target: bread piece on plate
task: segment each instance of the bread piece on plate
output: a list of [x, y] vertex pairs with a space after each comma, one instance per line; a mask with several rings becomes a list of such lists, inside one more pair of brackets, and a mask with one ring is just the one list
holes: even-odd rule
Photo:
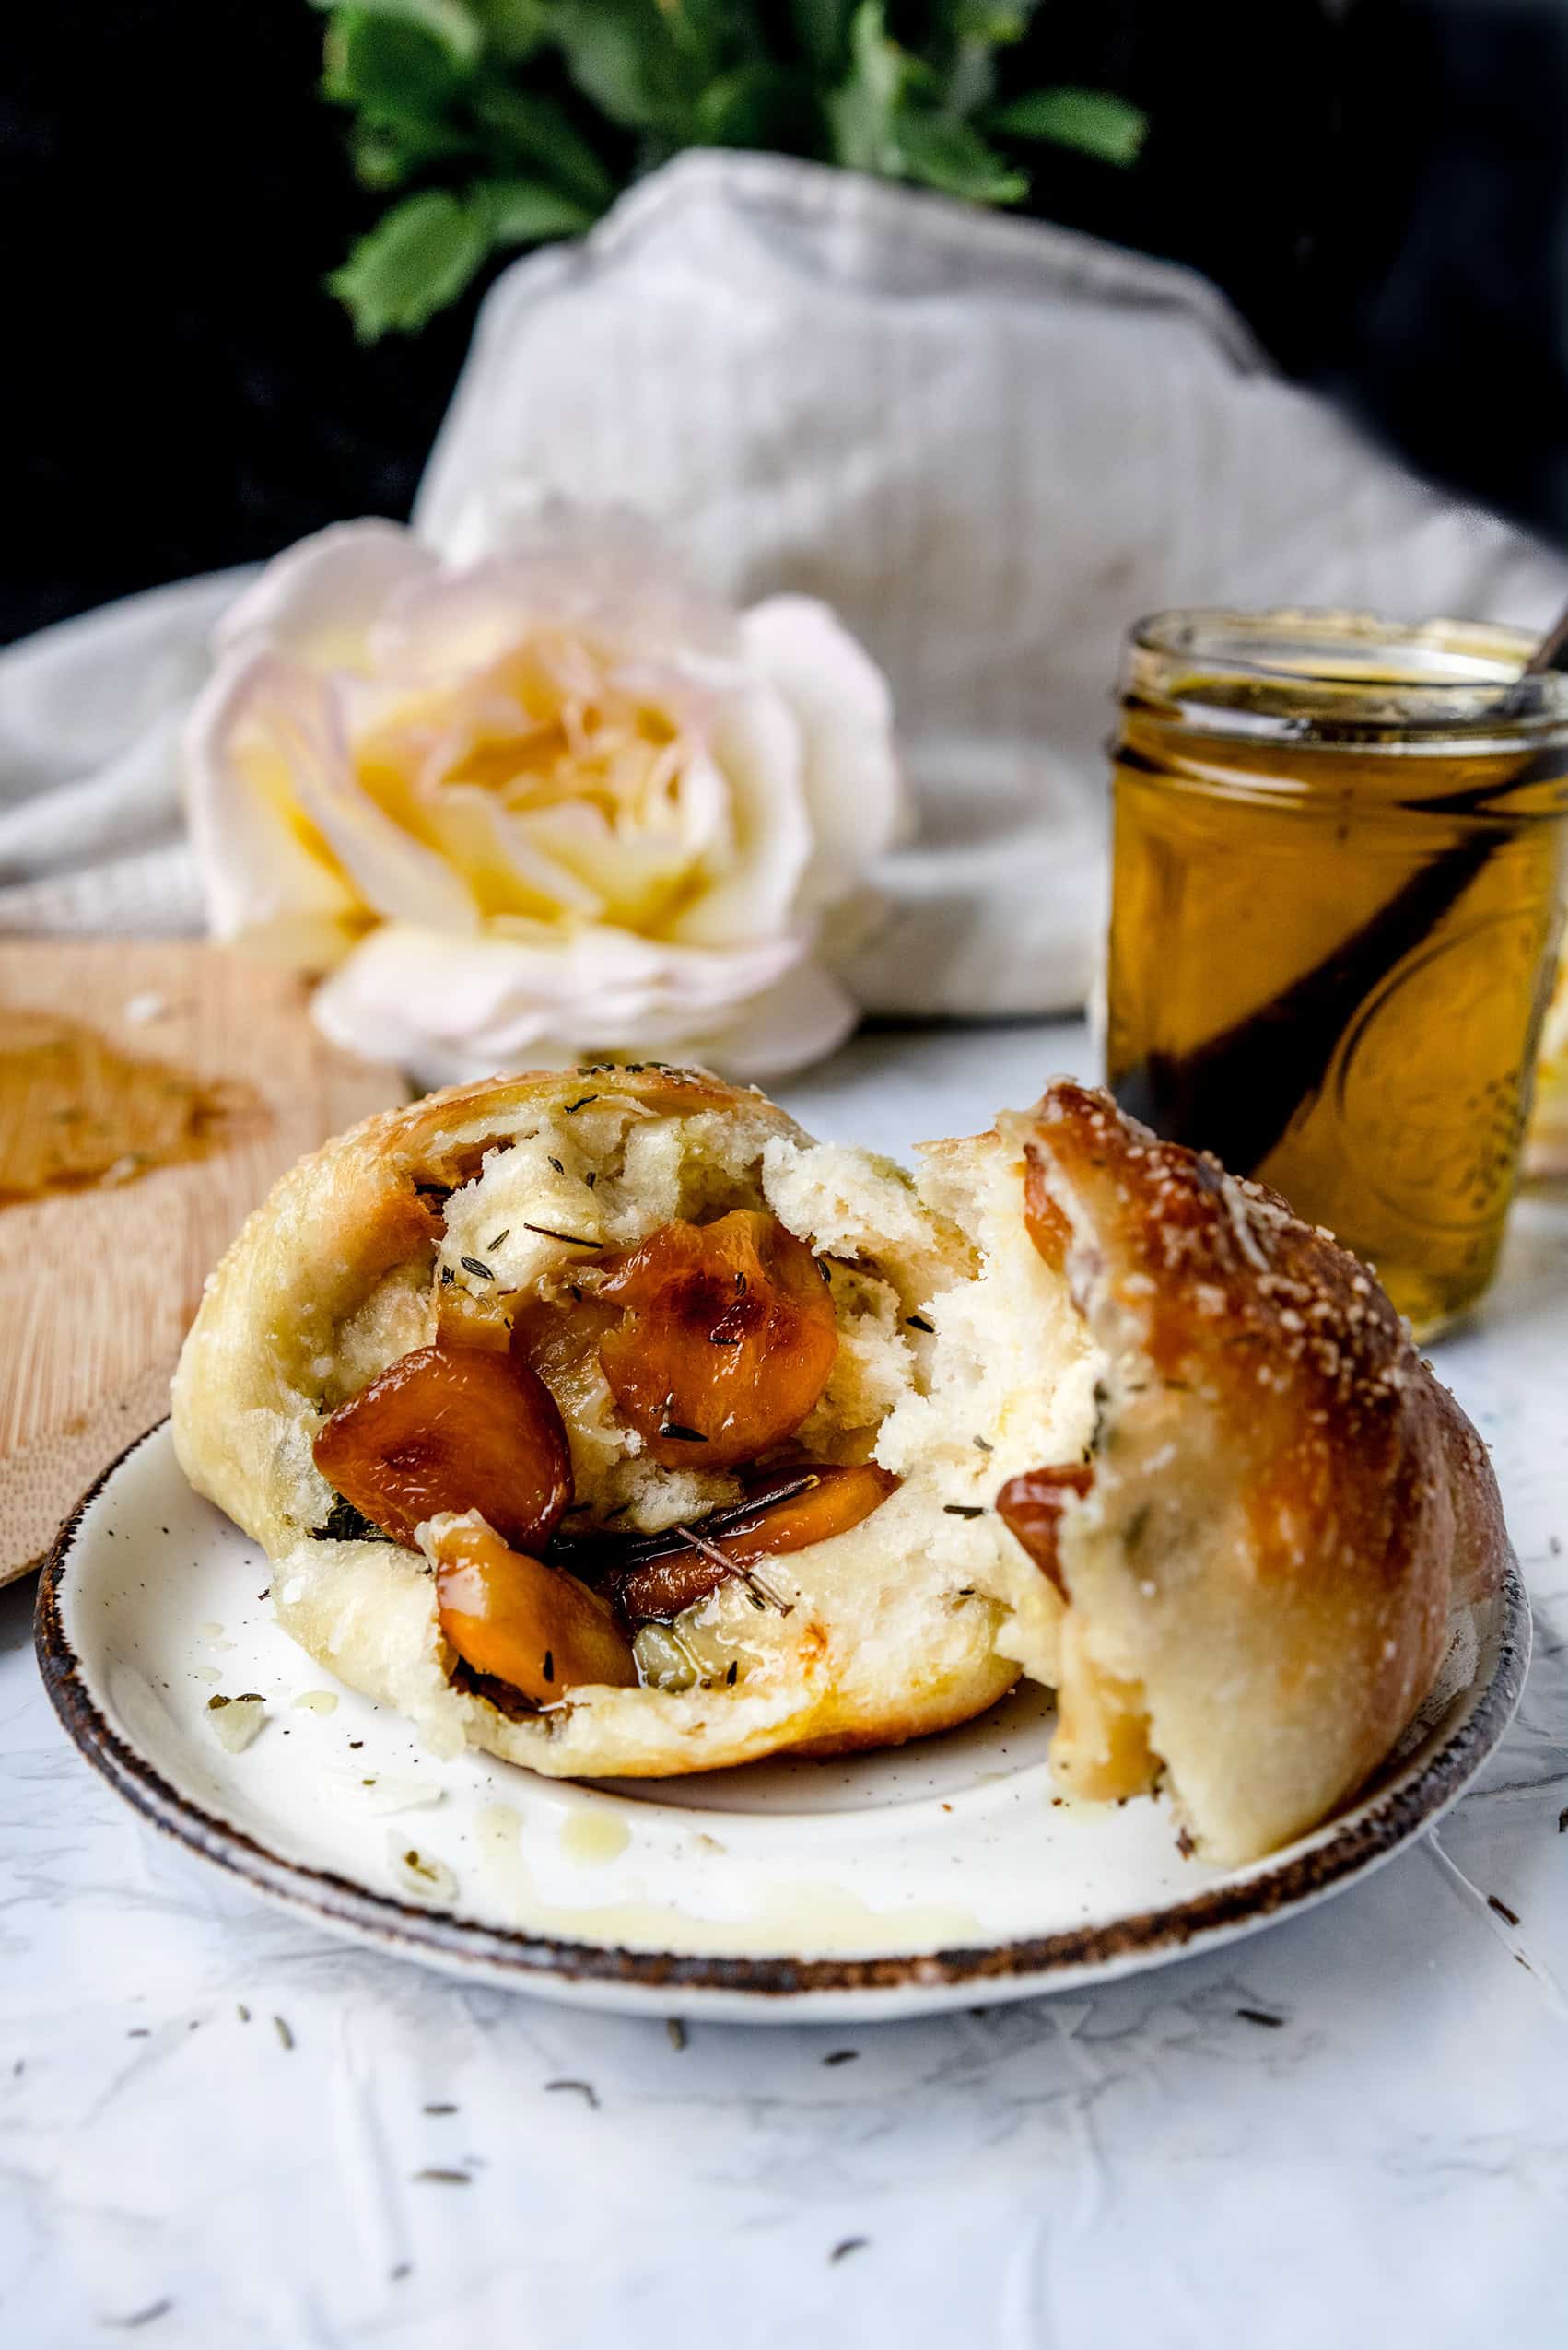
[[552, 1776], [673, 1775], [782, 1752], [836, 1753], [947, 1729], [990, 1707], [1023, 1672], [1059, 1692], [1053, 1760], [1063, 1785], [1092, 1798], [1141, 1793], [1164, 1774], [1189, 1833], [1219, 1859], [1257, 1856], [1321, 1819], [1386, 1758], [1433, 1680], [1454, 1609], [1494, 1584], [1506, 1548], [1487, 1456], [1363, 1269], [1272, 1196], [1143, 1132], [1102, 1095], [1067, 1081], [980, 1136], [927, 1146], [913, 1177], [873, 1152], [816, 1143], [764, 1097], [694, 1071], [605, 1065], [466, 1085], [369, 1120], [297, 1167], [245, 1227], [209, 1284], [174, 1383], [174, 1440], [189, 1478], [264, 1547], [285, 1628], [347, 1683], [407, 1714], [439, 1749], [474, 1745]]
[[1064, 1225], [1064, 1269], [1101, 1365], [1093, 1488], [1062, 1512], [1059, 1558], [1068, 1595], [1053, 1769], [1064, 1784], [1102, 1798], [1140, 1791], [1157, 1756], [1200, 1845], [1226, 1859], [1258, 1856], [1318, 1822], [1382, 1762], [1430, 1689], [1447, 1644], [1451, 1612], [1495, 1589], [1509, 1553], [1495, 1482], [1480, 1438], [1416, 1353], [1375, 1278], [1326, 1233], [1305, 1225], [1276, 1193], [1225, 1175], [1211, 1158], [1156, 1140], [1099, 1093], [1059, 1083], [1029, 1117], [1000, 1121]]

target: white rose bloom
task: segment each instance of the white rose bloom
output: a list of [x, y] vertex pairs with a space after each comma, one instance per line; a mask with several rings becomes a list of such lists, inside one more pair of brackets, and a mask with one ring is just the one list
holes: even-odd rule
[[843, 927], [871, 863], [904, 828], [886, 681], [823, 603], [780, 595], [738, 615], [697, 592], [631, 517], [583, 512], [514, 487], [467, 516], [443, 556], [400, 526], [374, 520], [327, 529], [277, 558], [219, 625], [216, 670], [189, 718], [185, 744], [190, 827], [215, 935], [326, 975], [313, 998], [317, 1022], [333, 1040], [437, 1083], [613, 1050], [701, 1060], [728, 1075], [769, 1076], [829, 1052], [852, 1027], [856, 1008], [819, 956], [827, 916]]

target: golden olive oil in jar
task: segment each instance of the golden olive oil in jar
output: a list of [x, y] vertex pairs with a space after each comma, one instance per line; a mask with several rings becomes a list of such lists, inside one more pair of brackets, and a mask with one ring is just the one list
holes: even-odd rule
[[1515, 1181], [1560, 921], [1568, 818], [1568, 676], [1523, 673], [1533, 640], [1504, 627], [1442, 621], [1406, 626], [1354, 613], [1199, 613], [1163, 614], [1137, 627], [1129, 644], [1116, 748], [1113, 893], [1107, 981], [1106, 1080], [1120, 1103], [1164, 1136], [1214, 1152], [1233, 1173], [1258, 1176], [1371, 1263], [1420, 1334], [1431, 1334], [1471, 1305], [1492, 1278]]

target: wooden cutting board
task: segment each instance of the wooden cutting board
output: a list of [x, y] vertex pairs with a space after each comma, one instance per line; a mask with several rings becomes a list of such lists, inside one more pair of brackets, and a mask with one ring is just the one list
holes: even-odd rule
[[[395, 1070], [355, 1060], [329, 1046], [308, 1020], [304, 982], [223, 950], [200, 944], [0, 942], [0, 1056], [13, 1081], [0, 1093], [0, 1157], [12, 1170], [0, 1216], [0, 1584], [39, 1564], [61, 1521], [104, 1466], [167, 1411], [170, 1375], [208, 1270], [277, 1175], [333, 1133], [406, 1094]], [[189, 1125], [193, 1154], [156, 1164], [174, 1121]], [[18, 1199], [43, 1170], [85, 1186]], [[100, 1156], [117, 1133], [125, 1144], [109, 1166], [110, 1182], [91, 1179], [95, 1136]]]

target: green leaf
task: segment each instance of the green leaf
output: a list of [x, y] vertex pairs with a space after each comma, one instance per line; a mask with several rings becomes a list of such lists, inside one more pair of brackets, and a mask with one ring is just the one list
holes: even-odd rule
[[402, 186], [432, 165], [468, 158], [474, 153], [474, 142], [463, 134], [434, 121], [392, 125], [364, 119], [355, 124], [350, 134], [350, 148], [355, 172], [363, 186], [385, 191]]
[[835, 159], [845, 168], [895, 177], [899, 165], [894, 117], [911, 78], [911, 59], [887, 35], [882, 0], [860, 0], [850, 25], [850, 67], [847, 77], [826, 102]]
[[487, 222], [489, 241], [496, 244], [534, 243], [579, 234], [591, 225], [597, 214], [544, 181], [520, 178], [480, 181], [470, 191], [471, 203]]
[[1024, 200], [1029, 190], [1028, 175], [1014, 170], [984, 141], [970, 124], [955, 118], [907, 111], [898, 116], [895, 126], [902, 176], [943, 193], [984, 205], [1009, 205]]
[[597, 212], [604, 207], [615, 193], [615, 181], [594, 149], [578, 131], [565, 109], [555, 100], [497, 81], [481, 86], [473, 98], [473, 114], [483, 128], [495, 134], [488, 143], [494, 167], [499, 173], [519, 163]]
[[356, 7], [336, 12], [328, 29], [324, 50], [323, 93], [333, 101], [402, 120], [439, 111], [458, 93], [462, 78], [449, 49], [424, 27]]
[[465, 88], [463, 73], [442, 46], [422, 27], [357, 8], [340, 11], [329, 29], [325, 49], [324, 95], [356, 111], [349, 142], [356, 173], [364, 184], [385, 190], [402, 185], [432, 165], [472, 156], [476, 143], [450, 115]]
[[685, 53], [706, 81], [717, 74], [727, 58], [735, 54], [737, 48], [763, 53], [750, 26], [751, 7], [735, 0], [658, 0], [660, 14], [676, 48]]
[[689, 110], [700, 93], [701, 76], [695, 76], [657, 0], [557, 0], [553, 14], [554, 35], [574, 83], [611, 121], [630, 131], [669, 132], [684, 139]]
[[488, 214], [446, 192], [430, 191], [411, 196], [392, 207], [355, 246], [346, 262], [327, 280], [332, 290], [350, 311], [359, 340], [372, 342], [390, 330], [414, 332], [463, 290], [486, 256], [493, 236]]
[[851, 64], [849, 74], [827, 102], [836, 159], [846, 167], [915, 181], [975, 202], [1007, 205], [1018, 202], [1028, 193], [1028, 179], [993, 151], [968, 122], [929, 102], [940, 87], [926, 61], [913, 57], [887, 36], [882, 0], [860, 0], [850, 27]]
[[953, 32], [959, 41], [981, 42], [991, 48], [1012, 45], [1023, 39], [1038, 0], [1017, 0], [1014, 6], [996, 6], [993, 0], [949, 0]]
[[535, 53], [550, 37], [553, 13], [547, 0], [467, 0], [467, 5], [479, 22], [486, 53], [502, 64], [519, 64]]
[[[444, 47], [454, 60], [466, 64], [477, 59], [482, 44], [482, 28], [465, 0], [358, 0], [357, 12], [418, 26]], [[335, 15], [339, 13], [337, 0], [310, 0], [311, 6]]]
[[355, 176], [360, 184], [373, 191], [390, 191], [405, 184], [416, 168], [407, 151], [395, 140], [381, 133], [362, 125], [355, 128], [350, 138], [350, 151]]
[[1045, 141], [1071, 147], [1124, 168], [1136, 161], [1148, 130], [1148, 118], [1141, 110], [1109, 93], [1067, 87], [1026, 93], [989, 116], [987, 128], [1018, 138]]

